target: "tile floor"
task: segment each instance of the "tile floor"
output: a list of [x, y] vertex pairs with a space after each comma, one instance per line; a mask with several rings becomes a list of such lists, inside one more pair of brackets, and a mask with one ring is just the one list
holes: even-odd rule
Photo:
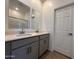
[[50, 53], [52, 52], [46, 52], [43, 56], [42, 55], [40, 59], [72, 59], [70, 58], [69, 58], [63, 55], [56, 52]]

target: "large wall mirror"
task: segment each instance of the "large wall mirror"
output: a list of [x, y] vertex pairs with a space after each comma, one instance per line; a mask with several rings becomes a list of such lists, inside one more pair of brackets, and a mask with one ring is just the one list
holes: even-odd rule
[[9, 0], [9, 6], [8, 11], [9, 9], [8, 15], [9, 13], [8, 18], [8, 29], [22, 29], [22, 28], [26, 29], [39, 30], [41, 21], [40, 22], [41, 18], [40, 16], [41, 16], [39, 11], [36, 10], [31, 7], [30, 7], [23, 3], [18, 0]]
[[21, 2], [17, 0], [9, 0], [9, 14], [8, 27], [11, 29], [21, 29], [19, 28], [24, 27], [26, 29], [30, 28], [29, 27], [30, 19], [30, 7], [27, 6]]

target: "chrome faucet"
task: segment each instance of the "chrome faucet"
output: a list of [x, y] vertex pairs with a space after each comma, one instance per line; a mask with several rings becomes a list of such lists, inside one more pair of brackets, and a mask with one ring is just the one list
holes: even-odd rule
[[24, 28], [24, 23], [21, 24], [22, 31], [21, 29], [20, 34], [24, 34], [25, 33]]

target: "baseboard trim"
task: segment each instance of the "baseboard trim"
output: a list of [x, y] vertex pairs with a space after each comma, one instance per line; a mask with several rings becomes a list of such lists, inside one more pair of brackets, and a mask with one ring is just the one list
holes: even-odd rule
[[60, 54], [70, 59], [72, 59], [72, 58], [61, 53], [55, 50], [53, 52], [59, 53]]

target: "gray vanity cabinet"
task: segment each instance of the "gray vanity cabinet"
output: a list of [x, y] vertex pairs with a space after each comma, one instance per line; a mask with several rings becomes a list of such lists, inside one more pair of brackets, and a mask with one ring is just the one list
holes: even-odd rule
[[[6, 44], [5, 47], [5, 52], [6, 56], [11, 56], [4, 59], [8, 59], [38, 59], [40, 55], [41, 56], [48, 48], [49, 42], [49, 34], [43, 34], [45, 35], [41, 35], [33, 37], [25, 38], [12, 41], [4, 43]], [[11, 57], [12, 58], [10, 58], [10, 57]]]
[[12, 55], [15, 56], [11, 59], [38, 59], [38, 42], [34, 42], [34, 43], [28, 45], [14, 50], [12, 51]]
[[31, 56], [30, 55], [31, 59], [38, 59], [38, 44], [40, 43], [37, 42], [32, 44], [31, 44], [30, 48], [30, 52]]
[[10, 54], [11, 56], [10, 51], [10, 47], [11, 49], [10, 42], [6, 42], [5, 45], [5, 59], [10, 59]]
[[40, 50], [39, 55], [40, 57], [47, 49], [48, 51], [49, 41], [49, 36], [47, 35], [42, 35], [44, 36], [40, 36], [40, 49], [39, 52]]
[[20, 48], [19, 48], [13, 51], [12, 50], [12, 54], [14, 57], [10, 59], [30, 59], [29, 56], [30, 56], [28, 52], [27, 54], [28, 48], [29, 47], [25, 46]]

